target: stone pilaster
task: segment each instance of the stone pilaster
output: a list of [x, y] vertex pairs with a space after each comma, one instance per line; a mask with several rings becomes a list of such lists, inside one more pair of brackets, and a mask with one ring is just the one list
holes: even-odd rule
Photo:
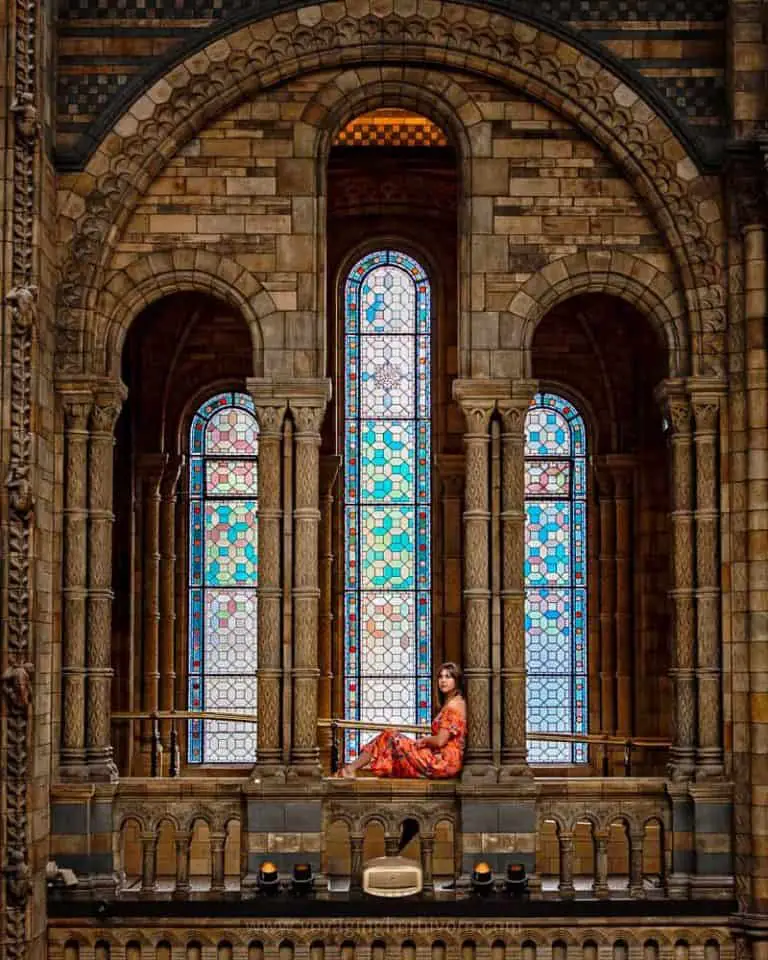
[[693, 775], [695, 768], [695, 738], [696, 706], [694, 665], [695, 659], [694, 531], [693, 496], [693, 457], [690, 402], [680, 381], [667, 380], [661, 385], [658, 394], [664, 406], [670, 440], [671, 474], [671, 556], [672, 562], [670, 595], [673, 609], [672, 631], [672, 675], [675, 693], [675, 735], [671, 753], [671, 773], [674, 779], [686, 779]]
[[111, 742], [111, 686], [113, 671], [111, 665], [112, 625], [112, 558], [114, 429], [127, 390], [118, 381], [97, 387], [91, 419], [89, 476], [89, 556], [88, 643], [87, 756], [90, 780], [115, 780], [117, 775]]
[[[159, 693], [158, 700], [160, 710], [167, 711], [175, 708], [176, 700], [176, 543], [177, 486], [183, 464], [183, 456], [169, 456], [162, 479], [160, 491], [160, 532], [159, 536], [160, 556], [159, 587]], [[170, 731], [170, 721], [165, 721], [161, 724], [163, 744], [167, 744]]]
[[633, 595], [633, 586], [631, 574], [632, 560], [632, 501], [635, 463], [632, 458], [619, 455], [607, 457], [608, 468], [613, 475], [615, 528], [615, 629], [616, 649], [615, 662], [616, 732], [624, 737], [633, 733], [633, 677], [634, 673], [633, 654], [633, 619], [632, 615]]
[[[141, 652], [142, 674], [141, 703], [143, 712], [156, 712], [159, 708], [160, 665], [159, 640], [160, 608], [160, 523], [161, 483], [167, 460], [166, 454], [154, 453], [141, 456], [136, 468], [141, 483], [143, 532], [142, 545], [142, 635]], [[145, 719], [141, 724], [141, 762], [144, 775], [150, 775], [153, 731], [151, 721]]]
[[495, 408], [496, 398], [490, 384], [484, 381], [459, 380], [454, 382], [454, 396], [459, 403], [466, 419], [465, 447], [465, 498], [464, 521], [465, 538], [464, 595], [464, 669], [466, 685], [468, 716], [468, 739], [464, 769], [464, 778], [496, 779], [492, 763], [490, 697], [490, 578], [489, 559], [490, 537], [489, 482], [489, 424]]
[[319, 665], [317, 644], [320, 591], [319, 587], [318, 536], [319, 532], [320, 430], [331, 391], [329, 380], [295, 384], [291, 391], [290, 406], [295, 426], [295, 502], [293, 514], [294, 570], [293, 595], [294, 626], [293, 665], [293, 698], [294, 718], [291, 763], [291, 774], [319, 776], [320, 772], [317, 734]]
[[600, 733], [614, 733], [616, 729], [615, 660], [616, 656], [615, 616], [616, 602], [616, 564], [615, 560], [616, 540], [616, 525], [613, 476], [603, 457], [596, 466], [595, 475], [598, 490], [599, 506], [599, 595], [595, 598], [599, 606], [599, 621]]
[[65, 489], [64, 520], [63, 612], [62, 711], [62, 738], [59, 777], [63, 780], [81, 780], [87, 777], [86, 758], [85, 705], [86, 693], [86, 634], [87, 588], [88, 447], [89, 423], [93, 401], [90, 390], [66, 392], [62, 394], [65, 428]]
[[696, 669], [698, 713], [698, 744], [696, 756], [696, 779], [704, 779], [723, 776], [722, 725], [722, 698], [720, 656], [721, 639], [720, 622], [720, 583], [719, 464], [720, 394], [693, 382], [689, 386], [692, 396], [695, 431], [694, 436], [696, 471], [696, 510], [695, 514], [697, 646]]
[[[334, 553], [333, 520], [334, 494], [341, 458], [337, 456], [327, 456], [320, 459], [320, 514], [319, 549], [320, 553], [319, 568], [320, 599], [319, 604], [318, 653], [320, 675], [318, 695], [318, 713], [320, 717], [329, 718], [333, 716], [332, 695], [334, 670], [333, 649], [333, 575]], [[318, 733], [322, 764], [330, 769], [331, 734], [330, 728], [322, 728]]]
[[287, 406], [285, 398], [275, 395], [271, 381], [249, 380], [247, 386], [254, 400], [255, 412], [259, 425], [259, 535], [257, 691], [259, 720], [257, 734], [257, 767], [262, 777], [280, 775], [282, 764], [280, 707], [282, 687], [281, 622], [282, 591], [281, 586], [281, 453], [283, 422]]
[[502, 549], [501, 594], [503, 649], [502, 670], [503, 733], [501, 760], [501, 777], [506, 778], [531, 774], [527, 762], [526, 725], [525, 573], [525, 428], [526, 416], [537, 387], [536, 382], [518, 382], [512, 396], [498, 403], [502, 426], [502, 492], [501, 513]]

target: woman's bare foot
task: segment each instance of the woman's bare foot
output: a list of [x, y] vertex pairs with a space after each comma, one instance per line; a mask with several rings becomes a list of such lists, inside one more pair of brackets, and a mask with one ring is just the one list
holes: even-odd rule
[[351, 767], [344, 765], [336, 774], [337, 778], [344, 779], [356, 779], [356, 775], [354, 771]]

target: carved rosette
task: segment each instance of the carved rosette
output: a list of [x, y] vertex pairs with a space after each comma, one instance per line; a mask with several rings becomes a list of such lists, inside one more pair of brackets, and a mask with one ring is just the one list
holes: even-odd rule
[[294, 726], [291, 760], [294, 769], [304, 769], [308, 772], [319, 771], [319, 751], [317, 739], [318, 667], [317, 645], [320, 590], [319, 585], [318, 546], [320, 515], [319, 505], [320, 431], [327, 403], [326, 395], [318, 399], [290, 401], [295, 427], [295, 503], [293, 516], [295, 555], [293, 595], [294, 619], [294, 657], [293, 680]]
[[112, 780], [117, 778], [111, 743], [111, 684], [113, 672], [111, 667], [112, 557], [114, 430], [126, 392], [121, 383], [98, 386], [91, 416], [89, 471], [89, 552], [88, 641], [87, 757], [90, 777], [94, 780]]
[[502, 767], [507, 776], [527, 771], [526, 754], [526, 694], [524, 577], [525, 497], [525, 424], [527, 412], [537, 384], [530, 383], [516, 396], [498, 403], [502, 426], [502, 586], [501, 590], [503, 647], [502, 676], [503, 720]]
[[465, 640], [464, 664], [467, 689], [468, 719], [468, 737], [466, 767], [488, 765], [491, 760], [489, 684], [490, 680], [490, 657], [489, 506], [489, 425], [495, 404], [494, 400], [481, 401], [468, 399], [460, 401], [467, 425], [465, 436], [465, 506], [464, 514], [465, 544], [464, 596]]
[[673, 606], [672, 673], [675, 691], [675, 737], [671, 752], [671, 771], [674, 778], [685, 779], [693, 774], [695, 767], [695, 728], [696, 708], [694, 667], [696, 638], [695, 625], [694, 571], [691, 559], [694, 555], [694, 526], [693, 503], [694, 476], [691, 404], [679, 381], [666, 381], [659, 390], [659, 399], [663, 406], [670, 436], [672, 565], [670, 594]]
[[692, 383], [695, 431], [694, 438], [696, 462], [696, 569], [697, 649], [696, 674], [698, 693], [698, 724], [697, 779], [720, 776], [723, 771], [721, 724], [720, 634], [719, 527], [718, 439], [720, 418], [720, 395], [698, 393]]
[[281, 610], [282, 596], [280, 576], [281, 534], [281, 453], [283, 426], [287, 405], [284, 400], [271, 398], [265, 399], [257, 395], [254, 399], [256, 416], [259, 424], [259, 546], [257, 691], [259, 719], [257, 734], [258, 741], [257, 758], [260, 765], [278, 765], [281, 760], [280, 714], [281, 666]]
[[31, 728], [33, 639], [30, 590], [33, 580], [32, 530], [34, 522], [34, 486], [32, 440], [32, 416], [33, 340], [38, 319], [37, 292], [32, 273], [35, 259], [35, 217], [38, 200], [35, 177], [39, 132], [36, 92], [38, 88], [37, 23], [40, 13], [38, 0], [17, 0], [7, 19], [12, 41], [5, 46], [13, 58], [13, 127], [6, 128], [13, 145], [13, 167], [6, 195], [12, 211], [7, 233], [10, 251], [10, 289], [5, 296], [10, 309], [10, 375], [9, 460], [6, 484], [8, 497], [7, 536], [4, 561], [6, 594], [4, 628], [1, 640], [5, 720], [2, 746], [5, 762], [0, 813], [5, 823], [2, 869], [4, 880], [4, 927], [1, 932], [7, 960], [24, 960], [28, 952], [28, 907], [33, 888], [29, 852], [27, 808], [30, 771], [29, 745]]

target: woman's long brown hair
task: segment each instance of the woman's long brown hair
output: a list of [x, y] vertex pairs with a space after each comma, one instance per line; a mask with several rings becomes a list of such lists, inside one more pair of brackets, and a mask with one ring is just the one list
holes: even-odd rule
[[[441, 664], [435, 676], [439, 677], [440, 673], [444, 671], [448, 673], [454, 680], [456, 685], [456, 692], [464, 696], [463, 685], [463, 676], [461, 668], [454, 662], [448, 662]], [[443, 694], [438, 687], [438, 700], [441, 706], [445, 703], [445, 699]]]

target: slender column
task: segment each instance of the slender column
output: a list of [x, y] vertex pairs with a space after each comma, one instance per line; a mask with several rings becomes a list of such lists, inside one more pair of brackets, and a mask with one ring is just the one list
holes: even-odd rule
[[563, 834], [559, 836], [560, 864], [560, 879], [558, 891], [561, 898], [566, 899], [572, 899], [575, 895], [575, 889], [573, 881], [573, 856], [574, 842], [572, 834]]
[[281, 556], [281, 450], [282, 428], [286, 407], [284, 399], [261, 396], [259, 391], [252, 390], [250, 381], [249, 388], [254, 395], [255, 411], [259, 424], [259, 536], [257, 692], [259, 714], [257, 760], [262, 776], [277, 773], [281, 766], [280, 704], [282, 675], [281, 664], [281, 602], [282, 598], [280, 560]]
[[[333, 569], [334, 558], [333, 537], [333, 512], [335, 484], [341, 460], [338, 456], [322, 457], [320, 466], [321, 482], [321, 512], [319, 537], [320, 543], [320, 590], [318, 652], [320, 675], [318, 698], [319, 717], [332, 717], [333, 654]], [[323, 767], [329, 769], [330, 762], [331, 734], [330, 728], [322, 728], [319, 732], [319, 743]]]
[[[167, 459], [165, 454], [156, 453], [141, 455], [138, 465], [138, 473], [141, 479], [143, 532], [142, 549], [142, 606], [141, 703], [143, 712], [156, 712], [159, 708], [159, 689], [160, 675], [159, 642], [160, 544], [160, 525], [161, 483]], [[148, 775], [151, 767], [152, 727], [151, 721], [145, 720], [142, 724], [141, 762], [144, 775]]]
[[[163, 711], [174, 709], [176, 700], [176, 526], [176, 490], [184, 458], [178, 455], [169, 457], [162, 479], [160, 491], [160, 541], [159, 624], [159, 708]], [[161, 725], [163, 743], [167, 744], [170, 731], [170, 721], [164, 721]]]
[[350, 885], [352, 890], [359, 890], [362, 886], [363, 854], [363, 845], [364, 839], [362, 835], [350, 835], [351, 861], [351, 868]]
[[190, 859], [191, 833], [187, 831], [176, 833], [174, 838], [176, 861], [176, 873], [175, 886], [173, 895], [174, 899], [186, 899], [191, 889], [190, 876]]
[[593, 885], [593, 895], [597, 898], [602, 899], [610, 897], [610, 890], [608, 884], [608, 834], [604, 831], [597, 831], [594, 836], [595, 846], [595, 879]]
[[638, 898], [643, 898], [645, 894], [642, 877], [643, 843], [644, 838], [642, 833], [632, 833], [629, 838], [630, 842], [629, 871], [629, 891], [631, 897]]
[[616, 728], [615, 665], [616, 660], [615, 613], [616, 592], [615, 529], [615, 510], [613, 476], [602, 459], [596, 470], [599, 500], [600, 549], [598, 562], [600, 573], [599, 608], [600, 654], [600, 692], [601, 720], [600, 731], [604, 733], [614, 733]]
[[632, 564], [632, 503], [634, 464], [630, 458], [610, 457], [609, 462], [614, 482], [615, 514], [615, 603], [616, 673], [616, 732], [621, 735], [630, 735], [633, 731], [633, 661], [632, 610], [633, 596], [631, 570]]
[[212, 874], [211, 891], [216, 892], [222, 892], [225, 888], [225, 857], [226, 833], [211, 833], [211, 839], [212, 861]]
[[675, 691], [675, 737], [671, 752], [671, 772], [673, 779], [686, 779], [693, 774], [695, 767], [695, 720], [696, 716], [694, 662], [695, 648], [694, 572], [693, 565], [694, 549], [692, 504], [693, 476], [690, 403], [677, 381], [665, 381], [659, 392], [666, 407], [671, 449], [671, 532], [672, 584], [670, 592], [673, 608], [673, 635], [672, 639], [673, 665], [671, 672]]
[[697, 779], [722, 776], [723, 772], [722, 730], [722, 701], [720, 663], [719, 519], [718, 438], [720, 419], [720, 398], [717, 394], [701, 393], [691, 384], [695, 430], [694, 438], [696, 457], [696, 565], [697, 656], [696, 673], [698, 696], [698, 720]]
[[121, 383], [101, 392], [97, 392], [91, 420], [89, 479], [89, 557], [88, 640], [88, 700], [87, 707], [89, 776], [91, 780], [117, 780], [117, 774], [111, 742], [111, 685], [113, 673], [111, 665], [112, 630], [112, 557], [114, 429], [126, 392]]
[[467, 691], [468, 721], [468, 741], [465, 759], [465, 776], [485, 778], [492, 774], [492, 760], [490, 730], [490, 614], [489, 545], [490, 522], [489, 503], [489, 423], [495, 404], [495, 399], [458, 395], [466, 419], [465, 450], [466, 473], [464, 522], [465, 536], [464, 601], [464, 668]]
[[294, 618], [293, 687], [294, 720], [291, 767], [293, 773], [315, 776], [320, 774], [317, 728], [318, 685], [319, 675], [317, 642], [318, 638], [319, 591], [318, 538], [320, 517], [319, 502], [319, 468], [320, 430], [330, 392], [329, 382], [324, 395], [313, 398], [292, 399], [290, 404], [295, 426], [295, 475], [294, 542], [295, 560], [293, 594]]
[[428, 890], [432, 889], [433, 885], [433, 861], [434, 839], [432, 836], [421, 836], [421, 855], [422, 867], [423, 887]]
[[520, 392], [508, 400], [500, 401], [499, 406], [502, 422], [502, 582], [501, 589], [503, 636], [502, 692], [503, 706], [502, 777], [530, 775], [527, 759], [526, 730], [525, 577], [525, 464], [524, 455], [526, 415], [537, 387], [536, 383], [516, 384]]
[[63, 398], [66, 437], [65, 470], [66, 487], [64, 513], [63, 653], [61, 778], [78, 780], [86, 778], [85, 753], [86, 616], [87, 590], [87, 505], [88, 425], [92, 404], [90, 392], [67, 393]]
[[151, 893], [154, 889], [156, 879], [158, 836], [152, 832], [148, 832], [140, 834], [140, 840], [142, 848], [142, 870], [141, 893]]

